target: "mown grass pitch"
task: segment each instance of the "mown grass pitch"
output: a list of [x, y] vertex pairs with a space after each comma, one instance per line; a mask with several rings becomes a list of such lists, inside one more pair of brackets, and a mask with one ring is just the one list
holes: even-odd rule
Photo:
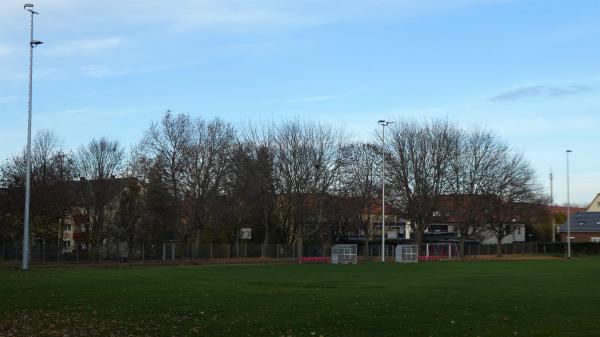
[[98, 336], [173, 336], [195, 335], [203, 336], [514, 336], [600, 336], [600, 258], [579, 258], [574, 260], [445, 262], [412, 264], [306, 265], [268, 265], [153, 267], [34, 269], [28, 272], [0, 268], [0, 336], [61, 336], [65, 335]]

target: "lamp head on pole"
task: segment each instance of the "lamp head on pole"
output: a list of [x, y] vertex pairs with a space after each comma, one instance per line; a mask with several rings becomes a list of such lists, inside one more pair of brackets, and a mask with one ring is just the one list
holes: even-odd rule
[[41, 41], [36, 40], [32, 40], [30, 43], [31, 47], [35, 47], [41, 44], [43, 44], [43, 42]]
[[39, 13], [33, 10], [34, 5], [30, 3], [26, 3], [24, 6], [24, 9], [28, 11], [33, 14], [39, 14]]
[[383, 120], [379, 120], [378, 123], [380, 125], [384, 126], [384, 127], [394, 123], [394, 122], [387, 121]]
[[566, 149], [566, 153], [572, 153], [573, 151], [568, 149], [567, 151]]

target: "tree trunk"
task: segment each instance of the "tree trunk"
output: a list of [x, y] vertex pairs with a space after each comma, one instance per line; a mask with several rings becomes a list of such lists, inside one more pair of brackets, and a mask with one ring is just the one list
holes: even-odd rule
[[465, 249], [466, 233], [464, 232], [468, 231], [468, 227], [466, 230], [464, 228], [460, 230], [459, 249], [459, 253], [462, 258], [465, 254]]
[[263, 257], [264, 257], [268, 256], [267, 249], [268, 251], [269, 238], [270, 240], [269, 233], [270, 229], [269, 227], [269, 223], [267, 219], [264, 219], [263, 223], [264, 227], [263, 247], [262, 252], [261, 250], [262, 256]]
[[300, 233], [296, 235], [296, 248], [297, 246], [296, 254], [297, 256], [295, 257], [299, 258], [303, 257], [303, 235]]
[[193, 257], [197, 258], [199, 255], [200, 241], [201, 237], [200, 233], [200, 229], [196, 229], [196, 233], [194, 243], [194, 248], [192, 254]]
[[417, 246], [418, 253], [419, 257], [421, 254], [421, 246], [423, 239], [423, 232], [420, 228], [420, 226], [416, 225], [415, 228], [415, 242]]
[[497, 236], [497, 244], [496, 255], [497, 257], [501, 257], [502, 255], [502, 245], [501, 240], [503, 239], [499, 236]]

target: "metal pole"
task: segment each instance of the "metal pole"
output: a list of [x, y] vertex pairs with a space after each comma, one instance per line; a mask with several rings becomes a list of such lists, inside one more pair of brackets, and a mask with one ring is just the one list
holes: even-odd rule
[[381, 261], [385, 263], [385, 124], [382, 124], [382, 240]]
[[552, 240], [553, 244], [555, 242], [556, 232], [556, 226], [554, 222], [554, 217], [552, 213], [553, 199], [553, 174], [552, 169], [551, 167], [550, 174], [550, 201], [552, 221]]
[[32, 78], [33, 50], [34, 46], [33, 41], [33, 20], [34, 12], [30, 11], [31, 16], [30, 25], [30, 39], [29, 72], [29, 89], [28, 112], [27, 146], [26, 153], [26, 170], [25, 193], [24, 225], [23, 230], [23, 244], [22, 265], [22, 269], [26, 271], [29, 267], [29, 257], [30, 253], [29, 250], [30, 214], [30, 201], [31, 157], [31, 130], [32, 108]]
[[570, 205], [570, 189], [569, 166], [569, 154], [573, 151], [569, 150], [566, 150], [566, 156], [567, 190], [567, 256], [570, 260], [571, 256], [571, 236]]

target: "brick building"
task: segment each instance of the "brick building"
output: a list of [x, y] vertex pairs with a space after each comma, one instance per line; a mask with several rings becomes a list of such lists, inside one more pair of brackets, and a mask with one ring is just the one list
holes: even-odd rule
[[[572, 215], [570, 223], [571, 227], [571, 242], [596, 242], [600, 243], [600, 212], [579, 212]], [[560, 241], [567, 242], [567, 225], [565, 224], [559, 226]]]

